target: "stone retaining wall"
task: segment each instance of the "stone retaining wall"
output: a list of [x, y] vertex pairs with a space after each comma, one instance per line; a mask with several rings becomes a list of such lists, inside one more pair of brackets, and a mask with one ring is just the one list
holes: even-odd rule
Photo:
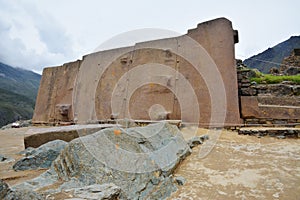
[[280, 139], [289, 138], [299, 138], [300, 136], [300, 129], [298, 128], [256, 128], [258, 129], [252, 128], [240, 128], [238, 132], [239, 134], [248, 135], [254, 135], [260, 137], [267, 136], [276, 137]]
[[300, 125], [300, 85], [290, 82], [283, 82], [279, 84], [258, 84], [255, 82], [251, 82], [249, 77], [253, 77], [258, 72], [246, 68], [240, 63], [238, 63], [238, 81], [239, 93], [240, 105], [241, 117], [244, 121], [244, 125], [275, 126], [293, 126]]

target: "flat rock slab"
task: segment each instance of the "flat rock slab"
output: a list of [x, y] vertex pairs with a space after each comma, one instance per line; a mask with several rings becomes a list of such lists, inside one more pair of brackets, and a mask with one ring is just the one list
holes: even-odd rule
[[24, 142], [25, 148], [32, 147], [36, 148], [48, 142], [55, 140], [62, 140], [68, 142], [76, 138], [87, 135], [91, 134], [105, 128], [110, 128], [116, 126], [118, 126], [114, 124], [91, 124], [87, 125], [78, 125], [62, 126], [58, 127], [42, 128], [38, 128], [30, 129], [25, 133], [24, 138]]
[[240, 134], [248, 135], [265, 136], [278, 137], [276, 138], [284, 139], [285, 137], [294, 138], [300, 138], [300, 128], [279, 127], [278, 127], [249, 127], [245, 128], [241, 128], [238, 132]]

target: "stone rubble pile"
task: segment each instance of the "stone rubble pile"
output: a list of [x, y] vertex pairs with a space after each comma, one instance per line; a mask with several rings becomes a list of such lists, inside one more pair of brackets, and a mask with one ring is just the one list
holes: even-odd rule
[[[172, 192], [176, 191], [178, 186], [185, 183], [184, 177], [173, 177], [173, 172], [182, 160], [191, 153], [191, 148], [202, 143], [209, 136], [196, 137], [187, 143], [177, 127], [164, 122], [163, 123], [152, 124], [145, 127], [137, 127], [125, 129], [118, 127], [105, 129], [89, 135], [72, 140], [71, 142], [62, 144], [63, 141], [54, 141], [45, 144], [36, 149], [32, 148], [22, 152], [26, 157], [17, 162], [14, 167], [17, 170], [31, 169], [43, 167], [49, 166], [50, 161], [44, 158], [53, 158], [52, 154], [41, 154], [42, 148], [44, 153], [55, 146], [60, 153], [58, 157], [53, 161], [50, 169], [38, 177], [20, 184], [13, 187], [15, 191], [23, 190], [38, 191], [42, 188], [46, 187], [49, 189], [42, 192], [43, 197], [63, 192], [68, 193], [72, 192], [72, 198], [86, 199], [166, 199]], [[35, 161], [44, 161], [39, 164]], [[43, 159], [38, 158], [39, 154]]]

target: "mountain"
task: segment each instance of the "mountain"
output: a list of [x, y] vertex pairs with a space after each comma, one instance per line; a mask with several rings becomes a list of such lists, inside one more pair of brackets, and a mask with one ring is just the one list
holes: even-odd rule
[[0, 127], [4, 125], [15, 121], [21, 119], [30, 119], [33, 114], [35, 102], [40, 81], [41, 75], [35, 73], [30, 71], [19, 68], [15, 68], [5, 64], [0, 63]]
[[292, 36], [287, 40], [283, 42], [278, 44], [275, 46], [264, 51], [245, 60], [244, 59], [244, 64], [251, 68], [255, 68], [264, 73], [269, 73], [269, 72], [272, 67], [276, 67], [279, 68], [284, 58], [290, 55], [294, 48], [300, 48], [300, 36]]

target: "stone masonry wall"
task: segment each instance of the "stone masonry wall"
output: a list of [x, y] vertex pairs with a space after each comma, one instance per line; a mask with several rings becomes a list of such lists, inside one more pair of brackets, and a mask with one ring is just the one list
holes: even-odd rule
[[80, 65], [81, 61], [76, 61], [74, 62], [70, 62], [58, 67], [45, 68], [43, 71], [42, 77], [39, 90], [36, 101], [35, 109], [32, 121], [36, 123], [54, 123], [59, 121], [64, 122], [73, 122], [73, 112], [72, 103], [74, 84]]
[[239, 93], [241, 109], [241, 116], [244, 120], [244, 123], [250, 125], [259, 125], [270, 126], [277, 125], [294, 126], [300, 123], [300, 85], [295, 84], [290, 82], [283, 82], [279, 84], [259, 84], [250, 81], [249, 77], [254, 76], [255, 71], [246, 68], [239, 62], [238, 71], [238, 79]]
[[285, 58], [284, 59], [280, 67], [280, 71], [282, 74], [291, 75], [295, 75], [300, 74], [300, 49], [294, 49], [291, 54], [291, 55]]
[[[139, 43], [134, 46], [97, 52], [84, 56], [82, 60], [56, 67], [44, 69], [43, 75], [37, 98], [35, 111], [32, 123], [61, 123], [65, 122], [76, 123], [95, 123], [100, 120], [129, 118], [139, 120], [179, 119], [189, 123], [198, 123], [202, 126], [218, 126], [236, 124], [240, 124], [240, 118], [238, 97], [237, 74], [235, 64], [234, 45], [238, 40], [237, 31], [233, 30], [231, 22], [224, 17], [199, 24], [195, 29], [188, 30], [187, 34], [178, 37]], [[191, 97], [190, 92], [195, 95]]]

